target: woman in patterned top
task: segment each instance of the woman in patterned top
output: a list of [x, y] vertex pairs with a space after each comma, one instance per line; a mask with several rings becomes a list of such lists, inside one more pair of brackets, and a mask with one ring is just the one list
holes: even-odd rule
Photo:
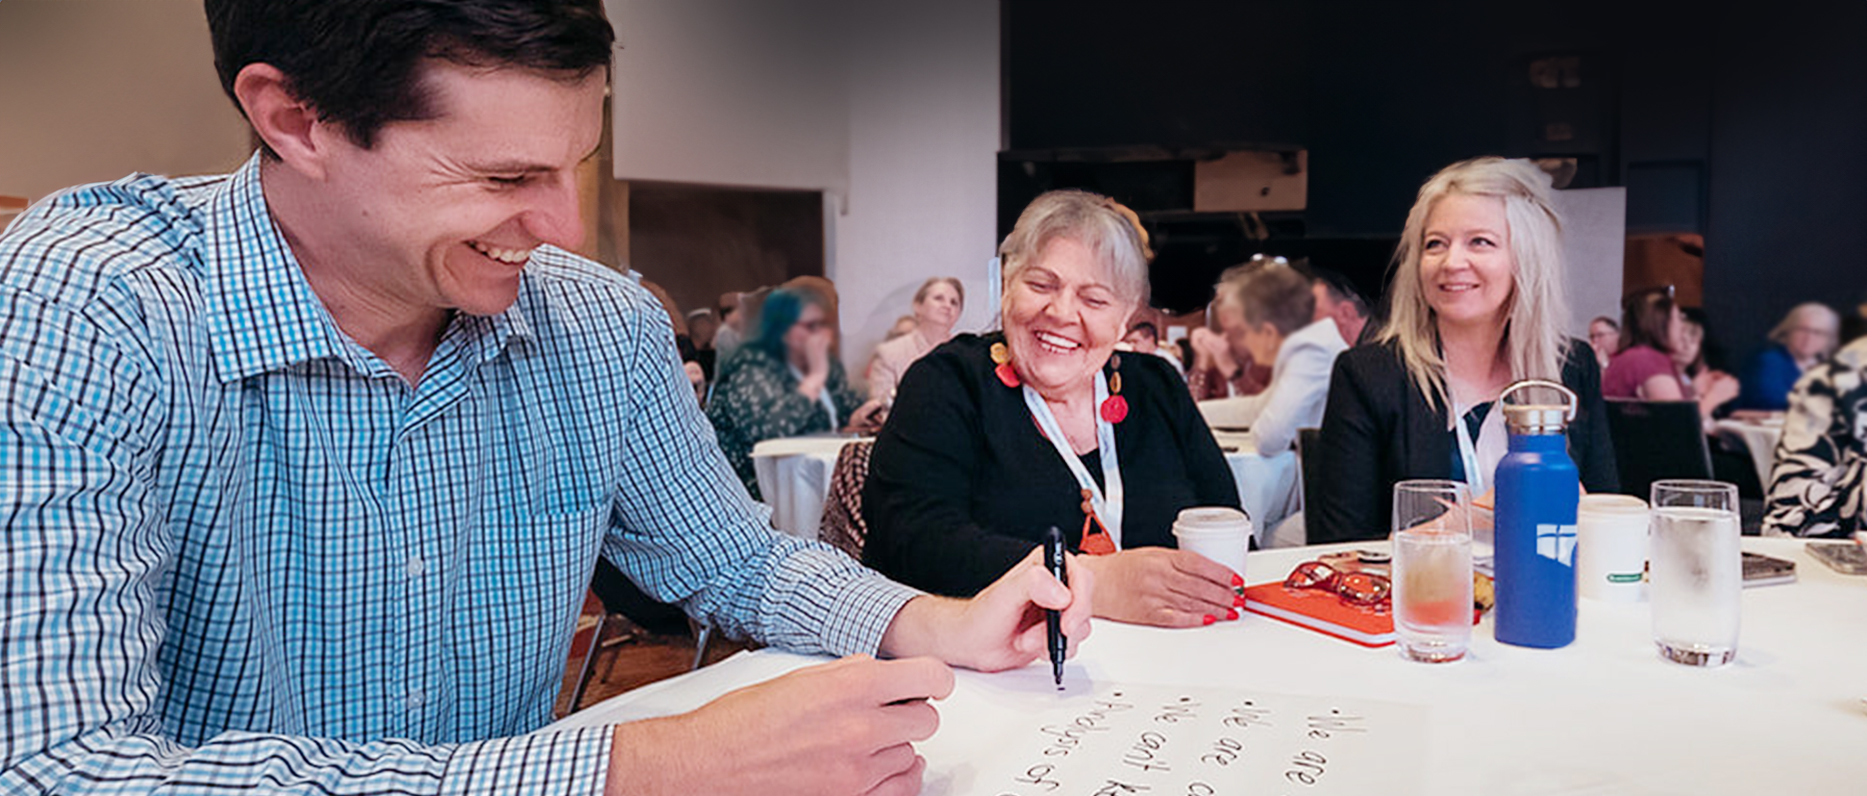
[[849, 384], [842, 365], [831, 351], [835, 333], [829, 317], [827, 298], [812, 290], [789, 287], [773, 291], [764, 301], [756, 335], [735, 350], [720, 366], [720, 377], [707, 411], [728, 460], [754, 499], [761, 498], [750, 453], [757, 443], [768, 439], [836, 431], [871, 434], [880, 424], [880, 404], [865, 403]]
[[1863, 528], [1863, 503], [1867, 470], [1867, 338], [1843, 347], [1831, 360], [1812, 369], [1791, 394], [1789, 408], [1771, 476], [1764, 527], [1768, 535], [1843, 536]]

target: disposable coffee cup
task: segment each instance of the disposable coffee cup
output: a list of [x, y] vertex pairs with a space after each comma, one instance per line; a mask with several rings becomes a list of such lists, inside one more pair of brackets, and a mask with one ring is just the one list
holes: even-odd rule
[[1613, 494], [1593, 494], [1582, 497], [1578, 506], [1577, 544], [1575, 558], [1578, 592], [1583, 598], [1612, 603], [1637, 603], [1646, 599], [1645, 573], [1648, 557], [1649, 516], [1647, 503], [1637, 497]]
[[1245, 562], [1250, 540], [1253, 534], [1253, 523], [1243, 512], [1226, 507], [1201, 507], [1182, 510], [1178, 515], [1172, 529], [1180, 549], [1195, 552], [1231, 569], [1242, 578], [1245, 574]]

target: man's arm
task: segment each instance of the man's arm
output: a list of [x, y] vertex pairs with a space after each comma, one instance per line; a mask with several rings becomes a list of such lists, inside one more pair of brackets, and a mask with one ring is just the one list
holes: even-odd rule
[[[167, 734], [156, 707], [173, 682], [157, 661], [169, 628], [158, 582], [177, 544], [168, 537], [156, 469], [167, 426], [165, 390], [134, 351], [157, 342], [119, 324], [137, 315], [126, 302], [74, 309], [32, 294], [2, 290], [0, 302], [0, 469], [7, 473], [0, 499], [0, 613], [0, 693], [6, 719], [0, 738], [0, 793], [32, 793], [71, 790], [123, 794], [297, 789], [330, 793], [440, 793], [444, 782], [456, 793], [482, 793], [515, 788], [537, 793], [595, 793], [607, 765], [608, 730], [591, 730], [442, 747], [392, 740], [364, 743], [260, 733], [226, 732], [190, 749]], [[20, 266], [0, 243], [0, 271]]]

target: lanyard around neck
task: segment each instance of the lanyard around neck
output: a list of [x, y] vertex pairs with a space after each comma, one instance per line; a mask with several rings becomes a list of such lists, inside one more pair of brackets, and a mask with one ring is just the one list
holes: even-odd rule
[[[1112, 423], [1101, 417], [1100, 412], [1094, 412], [1104, 485], [1098, 485], [1080, 459], [1073, 451], [1048, 405], [1035, 389], [1027, 384], [1021, 387], [1028, 408], [1044, 435], [1068, 467], [1082, 489], [1089, 492], [1096, 515], [1101, 521], [1116, 549], [1120, 551], [1124, 493]], [[1099, 407], [1108, 399], [1108, 385], [1105, 375], [1098, 371], [1096, 377], [1094, 406]]]

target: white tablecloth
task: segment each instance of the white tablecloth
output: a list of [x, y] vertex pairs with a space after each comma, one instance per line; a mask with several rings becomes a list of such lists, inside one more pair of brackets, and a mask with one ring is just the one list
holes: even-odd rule
[[790, 534], [817, 539], [831, 475], [842, 447], [861, 438], [840, 436], [818, 436], [774, 439], [756, 444], [752, 453], [756, 476], [764, 501], [773, 511], [773, 526]]
[[1759, 482], [1767, 492], [1769, 486], [1774, 454], [1782, 433], [1780, 417], [1776, 422], [1761, 422], [1724, 419], [1714, 422], [1714, 429], [1719, 435], [1733, 437], [1742, 442], [1749, 452], [1758, 473]]
[[[752, 456], [759, 485], [765, 503], [772, 508], [774, 526], [787, 533], [817, 539], [830, 478], [842, 446], [854, 440], [846, 437], [801, 437], [770, 440], [756, 444]], [[1264, 457], [1256, 453], [1248, 434], [1219, 433], [1215, 435], [1222, 447], [1230, 448], [1224, 454], [1238, 488], [1241, 502], [1251, 516], [1260, 546], [1266, 543], [1271, 528], [1298, 509], [1299, 477], [1294, 451]]]
[[[1800, 582], [1744, 590], [1739, 658], [1725, 668], [1701, 670], [1662, 661], [1650, 641], [1649, 608], [1581, 601], [1578, 641], [1561, 650], [1532, 650], [1497, 644], [1488, 618], [1476, 629], [1469, 659], [1444, 666], [1403, 662], [1393, 648], [1366, 649], [1256, 615], [1202, 629], [1167, 630], [1098, 622], [1065, 678], [1112, 682], [1231, 687], [1277, 693], [1339, 696], [1419, 704], [1427, 707], [1427, 794], [1854, 794], [1867, 782], [1867, 719], [1867, 578], [1838, 576], [1802, 553], [1800, 540], [1746, 538], [1743, 547], [1796, 560]], [[924, 794], [963, 794], [976, 792], [976, 738], [1018, 717], [1006, 694], [1051, 690], [1047, 661], [1020, 670], [990, 675], [961, 671], [954, 696], [940, 703], [942, 728], [919, 748], [928, 761]], [[554, 727], [591, 726], [689, 711], [728, 691], [821, 660], [762, 649], [615, 698], [564, 719]], [[1254, 552], [1248, 564], [1250, 582], [1274, 580], [1323, 547]]]

